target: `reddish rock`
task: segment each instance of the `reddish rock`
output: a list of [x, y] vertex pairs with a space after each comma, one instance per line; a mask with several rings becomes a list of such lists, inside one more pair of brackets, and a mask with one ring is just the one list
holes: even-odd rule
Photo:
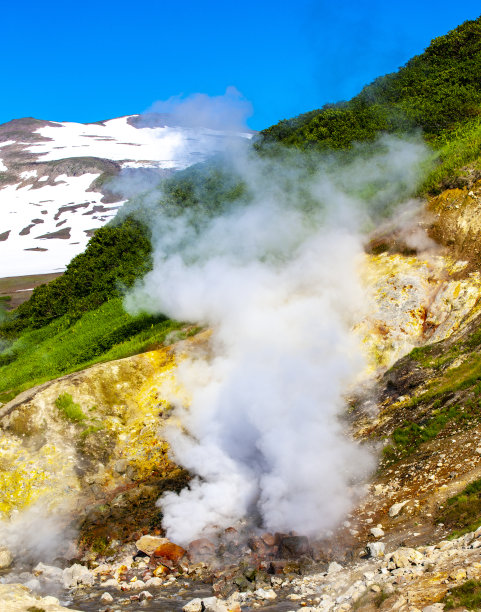
[[171, 561], [175, 563], [179, 562], [185, 555], [187, 551], [182, 547], [171, 542], [167, 542], [169, 543], [162, 544], [154, 551], [153, 556], [156, 557]]
[[272, 547], [279, 543], [278, 542], [276, 536], [270, 533], [266, 533], [261, 536], [262, 541], [267, 545], [265, 546]]
[[249, 538], [248, 543], [249, 548], [255, 553], [260, 556], [266, 555], [268, 551], [268, 548], [264, 542], [260, 537], [256, 536]]
[[192, 541], [189, 545], [187, 554], [191, 562], [195, 563], [202, 560], [211, 558], [211, 557], [215, 556], [216, 548], [214, 544], [209, 540], [205, 538], [203, 538], [196, 540]]

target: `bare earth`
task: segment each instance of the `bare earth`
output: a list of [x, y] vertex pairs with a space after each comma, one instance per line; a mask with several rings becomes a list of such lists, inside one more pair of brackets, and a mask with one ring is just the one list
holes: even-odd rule
[[33, 289], [54, 279], [62, 275], [62, 273], [52, 273], [48, 274], [12, 277], [0, 278], [0, 300], [5, 297], [11, 297], [4, 302], [7, 310], [11, 310], [28, 300], [32, 293]]

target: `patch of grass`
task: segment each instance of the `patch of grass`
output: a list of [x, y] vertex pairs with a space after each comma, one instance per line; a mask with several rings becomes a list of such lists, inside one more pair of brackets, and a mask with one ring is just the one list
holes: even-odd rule
[[442, 523], [453, 530], [450, 537], [455, 538], [477, 529], [481, 524], [481, 478], [469, 484], [464, 490], [447, 500], [444, 509], [436, 516], [436, 523]]
[[411, 421], [405, 421], [402, 426], [395, 429], [391, 435], [392, 443], [383, 448], [383, 458], [386, 463], [392, 463], [414, 452], [420, 445], [437, 437], [449, 424], [453, 423], [458, 425], [469, 422], [471, 425], [479, 421], [480, 416], [478, 403], [473, 401], [468, 401], [462, 406], [456, 404], [443, 408], [439, 408], [441, 400], [437, 400], [433, 405], [433, 409], [429, 417], [422, 422], [418, 423]]
[[55, 401], [55, 405], [63, 417], [71, 421], [76, 423], [80, 423], [85, 421], [87, 417], [82, 410], [79, 404], [75, 403], [71, 395], [67, 393], [62, 393]]
[[457, 608], [466, 608], [469, 610], [479, 610], [481, 607], [481, 581], [474, 580], [470, 580], [461, 585], [451, 588], [451, 593], [444, 598], [445, 610]]
[[89, 435], [94, 434], [104, 429], [104, 425], [100, 423], [95, 425], [90, 425], [83, 430], [80, 435], [81, 438], [84, 439], [88, 437]]
[[97, 363], [123, 358], [163, 346], [171, 334], [176, 333], [175, 340], [184, 338], [191, 330], [185, 324], [158, 316], [145, 315], [131, 316], [123, 308], [121, 298], [115, 298], [106, 302], [96, 309], [86, 313], [73, 323], [66, 315], [39, 329], [25, 331], [0, 354], [0, 401], [7, 402], [20, 392], [33, 386], [69, 373], [83, 369]]

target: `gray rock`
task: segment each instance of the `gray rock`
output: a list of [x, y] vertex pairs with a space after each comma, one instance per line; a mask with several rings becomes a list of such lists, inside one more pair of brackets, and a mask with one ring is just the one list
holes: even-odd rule
[[65, 588], [74, 588], [80, 585], [93, 586], [95, 581], [93, 573], [86, 567], [79, 564], [75, 564], [70, 567], [63, 570], [63, 576], [62, 574], [63, 583]]
[[327, 573], [330, 574], [337, 572], [343, 569], [342, 565], [336, 562], [331, 562], [328, 567]]
[[48, 580], [58, 581], [62, 582], [63, 578], [63, 570], [59, 567], [47, 565], [40, 562], [33, 569], [33, 573], [38, 576], [39, 575]]

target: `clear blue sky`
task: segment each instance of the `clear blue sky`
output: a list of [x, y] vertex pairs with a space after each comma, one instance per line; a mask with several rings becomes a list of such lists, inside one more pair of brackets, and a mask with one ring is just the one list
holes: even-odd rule
[[176, 95], [200, 92], [212, 95], [222, 94], [228, 86], [235, 86], [253, 105], [254, 113], [248, 124], [254, 129], [261, 129], [278, 121], [341, 99], [349, 98], [377, 76], [395, 70], [415, 54], [421, 53], [433, 37], [443, 34], [466, 20], [481, 15], [480, 0], [405, 0], [396, 3], [383, 0], [294, 0], [203, 0], [126, 2], [122, 0], [84, 0], [80, 2], [21, 0], [2, 3], [0, 44], [1, 72], [0, 123], [23, 116], [45, 119], [87, 122], [142, 112], [155, 102]]

